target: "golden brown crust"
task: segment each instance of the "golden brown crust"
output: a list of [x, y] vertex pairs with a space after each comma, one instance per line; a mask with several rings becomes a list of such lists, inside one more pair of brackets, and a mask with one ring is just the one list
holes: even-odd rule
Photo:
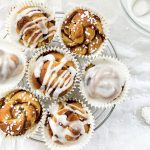
[[101, 45], [104, 42], [105, 38], [101, 21], [99, 17], [91, 13], [87, 10], [81, 9], [77, 9], [68, 17], [66, 19], [63, 23], [61, 30], [62, 40], [63, 40], [65, 45], [73, 52], [80, 55], [88, 55], [95, 52]]
[[15, 63], [16, 67], [19, 63], [19, 59], [16, 55], [12, 54], [13, 55], [10, 55], [11, 60]]
[[22, 90], [18, 90], [14, 92], [12, 92], [3, 98], [0, 101], [2, 100], [3, 103], [1, 104], [0, 111], [0, 129], [4, 132], [9, 135], [16, 136], [24, 134], [27, 130], [34, 126], [35, 124], [39, 122], [41, 115], [42, 112], [40, 103], [38, 101], [32, 94], [26, 91]]
[[[41, 87], [44, 80], [45, 75], [47, 71], [48, 67], [50, 63], [50, 61], [48, 61], [44, 62], [44, 63], [41, 70], [40, 77], [38, 78], [36, 78], [33, 72], [32, 78], [32, 82], [35, 88], [40, 89], [40, 87]], [[74, 62], [70, 60], [71, 61], [66, 62], [63, 66], [57, 73], [57, 75], [53, 81], [50, 85], [50, 87], [54, 86], [56, 82], [57, 82], [59, 77], [70, 67], [76, 68], [75, 67], [75, 66]], [[50, 54], [54, 56], [55, 57], [55, 61], [54, 61], [52, 66], [51, 69], [58, 67], [59, 64], [60, 66], [61, 62], [61, 61], [64, 57], [64, 55], [60, 53], [52, 51], [48, 53], [44, 53], [43, 56]], [[72, 86], [70, 87], [66, 90], [62, 92], [59, 96], [63, 96], [67, 93], [72, 89]], [[50, 76], [46, 84], [45, 90], [42, 92], [45, 94], [47, 86], [48, 86], [50, 79], [51, 81], [52, 76]], [[67, 80], [71, 75], [72, 74], [68, 75], [69, 76], [64, 79]], [[53, 96], [53, 92], [52, 93], [51, 91], [50, 96]], [[52, 73], [52, 74], [53, 75], [55, 72]]]
[[[54, 142], [58, 143], [58, 144], [65, 144], [66, 142], [72, 142], [78, 140], [80, 138], [80, 136], [82, 136], [82, 134], [84, 134], [85, 133], [88, 134], [90, 130], [91, 127], [91, 125], [86, 122], [87, 118], [87, 112], [83, 109], [83, 107], [81, 103], [75, 101], [59, 102], [57, 107], [58, 107], [58, 110], [57, 113], [53, 114], [53, 112], [49, 114], [47, 118], [46, 125], [48, 127], [49, 135], [50, 135], [50, 137], [53, 137], [53, 135], [55, 140]], [[56, 133], [57, 132], [57, 126], [61, 126], [62, 129], [60, 130], [63, 131], [64, 128], [64, 133], [66, 133], [65, 135], [62, 134], [62, 133], [59, 133], [59, 130], [58, 133]], [[49, 120], [53, 121], [55, 123], [55, 125], [52, 125], [52, 127], [51, 127], [51, 123], [49, 122]], [[64, 121], [64, 116], [66, 116], [66, 121]], [[75, 126], [72, 126], [75, 123], [77, 126], [75, 127]], [[59, 122], [59, 120], [63, 120], [62, 122]], [[61, 116], [63, 116], [63, 118], [61, 119]], [[65, 143], [63, 143], [63, 141], [66, 141]], [[65, 122], [69, 122], [66, 124]], [[55, 128], [53, 132], [53, 128]], [[70, 132], [70, 134], [66, 134]], [[80, 111], [81, 113], [77, 112]], [[63, 124], [63, 121], [64, 121], [64, 124]], [[58, 130], [60, 127], [58, 127]], [[81, 130], [84, 130], [84, 131], [81, 131]], [[60, 136], [61, 138], [58, 137]], [[58, 117], [59, 115], [60, 117]], [[57, 118], [59, 118], [58, 120]], [[81, 126], [83, 126], [83, 128]], [[68, 130], [67, 132], [66, 130]]]
[[[43, 46], [44, 46], [48, 43], [53, 39], [54, 34], [53, 34], [50, 36], [47, 35], [55, 32], [55, 29], [53, 29], [47, 33], [45, 33], [43, 32], [43, 28], [47, 28], [49, 30], [53, 27], [55, 26], [55, 20], [53, 19], [49, 19], [49, 15], [50, 16], [53, 14], [48, 14], [43, 11], [40, 7], [30, 6], [26, 6], [17, 12], [17, 17], [23, 14], [25, 16], [23, 16], [17, 20], [16, 28], [16, 32], [18, 33], [20, 38], [19, 41], [22, 45], [24, 45], [28, 47], [32, 47], [32, 46], [37, 48]], [[28, 9], [33, 9], [31, 8], [35, 9], [36, 7], [36, 10], [33, 10], [25, 14], [24, 11], [26, 11]], [[34, 11], [36, 12], [31, 15], [28, 15], [29, 13], [34, 12]], [[47, 18], [47, 21], [45, 22], [42, 21], [46, 21], [42, 18]], [[30, 28], [31, 26], [31, 30]]]

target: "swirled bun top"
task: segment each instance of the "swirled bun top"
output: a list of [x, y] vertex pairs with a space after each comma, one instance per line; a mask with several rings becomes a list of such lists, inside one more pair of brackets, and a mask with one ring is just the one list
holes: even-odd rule
[[35, 65], [34, 71], [32, 77], [32, 81], [35, 88], [40, 90], [41, 91], [48, 97], [50, 96], [56, 98], [63, 96], [71, 90], [74, 83], [74, 80], [77, 72], [76, 69], [74, 62], [71, 59], [71, 57], [65, 55], [58, 52], [56, 52], [52, 51], [42, 55], [36, 60]]
[[120, 76], [117, 70], [110, 64], [99, 64], [89, 69], [86, 74], [85, 79], [85, 88], [86, 88], [89, 95], [91, 97], [98, 99], [98, 98], [107, 100], [113, 100], [119, 96], [122, 90], [122, 88], [123, 84]]
[[49, 131], [50, 136], [53, 142], [60, 144], [72, 144], [72, 143], [77, 141], [82, 137], [88, 134], [90, 130], [91, 126], [90, 122], [89, 121], [89, 115], [80, 103], [75, 101], [69, 101], [65, 102], [59, 102], [58, 104], [54, 105], [52, 109], [50, 111], [47, 118], [47, 124]]
[[24, 134], [26, 131], [35, 126], [39, 121], [40, 120], [42, 111], [41, 106], [38, 100], [32, 94], [27, 91], [23, 90], [17, 90], [10, 93], [4, 97], [0, 99], [0, 128], [6, 135], [17, 136]]
[[126, 94], [128, 90], [128, 86], [129, 72], [127, 67], [122, 63], [116, 59], [108, 57], [99, 57], [86, 66], [84, 70], [84, 77], [81, 86], [82, 91], [88, 100], [91, 104], [92, 105], [97, 106], [95, 107], [105, 106], [108, 104], [114, 104], [118, 102], [119, 100], [123, 100], [123, 98]]
[[96, 15], [85, 9], [78, 9], [74, 11], [64, 20], [64, 21], [61, 28], [61, 33], [62, 39], [65, 45], [69, 48], [70, 48], [71, 52], [73, 52], [80, 55], [88, 55], [95, 52], [101, 45], [104, 41], [105, 40], [105, 36], [101, 19]]
[[43, 46], [44, 46], [48, 43], [50, 43], [54, 36], [56, 30], [54, 17], [53, 14], [50, 14], [43, 9], [39, 6], [23, 6], [16, 14], [16, 18], [15, 16], [16, 22], [16, 32], [15, 34], [19, 43], [27, 47], [36, 48]]

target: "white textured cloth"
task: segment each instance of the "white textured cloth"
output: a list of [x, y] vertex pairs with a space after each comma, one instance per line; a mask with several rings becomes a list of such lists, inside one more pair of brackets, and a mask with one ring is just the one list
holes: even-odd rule
[[[125, 102], [116, 107], [113, 113], [106, 123], [100, 128], [96, 131], [94, 136], [90, 143], [83, 149], [88, 150], [126, 150], [150, 150], [150, 141], [149, 143], [150, 135], [150, 127], [144, 123], [144, 121], [141, 117], [141, 108], [145, 106], [150, 106], [150, 38], [143, 35], [134, 28], [125, 14], [122, 9], [119, 0], [45, 0], [50, 7], [54, 7], [58, 10], [67, 10], [71, 7], [77, 4], [82, 4], [94, 7], [94, 8], [103, 13], [107, 20], [110, 25], [111, 31], [110, 38], [114, 45], [116, 49], [120, 59], [129, 67], [132, 77], [131, 82], [131, 89], [128, 97]], [[11, 141], [6, 143], [4, 140], [0, 140], [0, 150], [46, 150], [47, 148], [41, 143], [40, 143], [27, 139], [25, 141], [21, 140], [14, 142]], [[4, 20], [6, 20], [7, 13], [7, 9], [9, 4], [11, 4], [7, 2], [12, 0], [0, 0], [0, 30], [4, 29]]]

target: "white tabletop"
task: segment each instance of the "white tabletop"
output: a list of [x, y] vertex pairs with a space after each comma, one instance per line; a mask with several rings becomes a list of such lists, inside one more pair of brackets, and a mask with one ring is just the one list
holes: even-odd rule
[[[114, 45], [116, 49], [120, 59], [129, 67], [132, 77], [131, 82], [131, 88], [128, 97], [125, 102], [116, 107], [113, 113], [106, 123], [100, 128], [96, 131], [91, 141], [84, 149], [89, 150], [93, 149], [94, 150], [150, 150], [150, 128], [144, 121], [141, 117], [141, 108], [145, 106], [150, 106], [150, 38], [143, 35], [136, 30], [132, 25], [123, 11], [120, 4], [120, 0], [56, 0], [45, 0], [49, 2], [49, 6], [58, 9], [66, 10], [74, 5], [83, 3], [85, 5], [91, 6], [103, 13], [107, 20], [110, 25], [111, 31], [110, 38]], [[24, 141], [13, 142], [11, 141], [6, 143], [4, 140], [0, 143], [0, 150], [47, 150], [43, 143], [39, 143], [28, 139]], [[4, 20], [6, 20], [8, 4], [8, 0], [0, 0], [0, 29], [2, 30], [4, 27]]]

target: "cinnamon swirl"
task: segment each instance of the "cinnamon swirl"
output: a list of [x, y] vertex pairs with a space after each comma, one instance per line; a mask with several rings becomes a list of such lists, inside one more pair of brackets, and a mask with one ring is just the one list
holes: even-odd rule
[[41, 106], [37, 98], [35, 98], [32, 94], [27, 91], [23, 90], [18, 90], [11, 92], [7, 95], [4, 97], [0, 99], [0, 128], [6, 135], [17, 136], [24, 134], [25, 132], [36, 125], [39, 121], [40, 120], [42, 111]]
[[61, 33], [62, 39], [65, 45], [73, 52], [80, 55], [89, 55], [93, 53], [98, 50], [99, 47], [101, 46], [105, 39], [105, 34], [104, 34], [102, 22], [100, 18], [96, 15], [85, 9], [78, 9], [74, 11], [64, 20], [64, 21], [61, 28]]
[[35, 48], [39, 47], [44, 46], [48, 43], [50, 43], [53, 38], [54, 35], [56, 30], [55, 26], [55, 22], [53, 14], [49, 14], [39, 6], [24, 6], [24, 7], [20, 9], [17, 13], [16, 18], [16, 29], [18, 40], [21, 44], [27, 47]]
[[39, 90], [43, 92], [47, 97], [52, 96], [50, 97], [56, 98], [60, 96], [63, 96], [71, 90], [76, 74], [76, 68], [74, 63], [69, 56], [65, 56], [65, 55], [58, 52], [56, 52], [52, 51], [52, 52], [45, 53], [42, 55], [36, 60], [34, 69], [32, 77], [32, 82], [34, 87]]
[[119, 96], [122, 91], [123, 86], [121, 82], [121, 78], [118, 73], [111, 64], [102, 64], [104, 65], [99, 64], [89, 69], [86, 74], [85, 79], [85, 88], [86, 88], [89, 95], [91, 97], [98, 99], [98, 98], [108, 100], [114, 100]]
[[83, 72], [83, 78], [81, 84], [81, 88], [82, 94], [88, 101], [92, 106], [99, 107], [99, 108], [102, 107], [112, 106], [124, 100], [124, 99], [127, 94], [129, 87], [129, 81], [128, 83], [129, 77], [129, 72], [127, 67], [122, 63], [116, 59], [108, 57], [100, 57], [92, 61], [84, 67]]
[[63, 145], [67, 144], [71, 144], [76, 141], [80, 140], [81, 137], [84, 136], [89, 133], [91, 126], [90, 122], [89, 121], [89, 117], [87, 112], [83, 107], [81, 103], [74, 101], [69, 101], [65, 102], [59, 102], [57, 105], [56, 103], [50, 111], [49, 109], [49, 112], [47, 116], [46, 125], [48, 129], [49, 135], [52, 141], [58, 144], [62, 144]]

